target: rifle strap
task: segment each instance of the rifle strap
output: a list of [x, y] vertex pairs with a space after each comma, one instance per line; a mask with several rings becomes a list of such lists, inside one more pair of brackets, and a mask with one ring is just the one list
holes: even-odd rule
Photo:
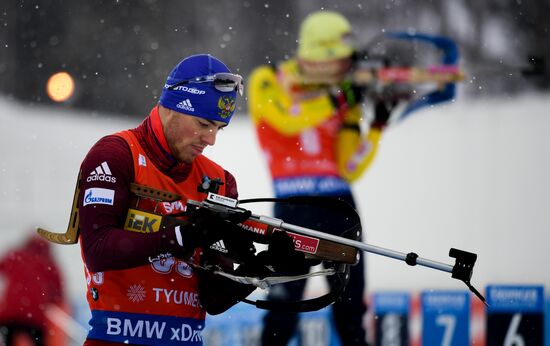
[[272, 276], [261, 279], [257, 277], [239, 276], [234, 275], [221, 271], [214, 271], [214, 274], [220, 275], [237, 282], [244, 284], [250, 284], [262, 289], [267, 289], [273, 285], [295, 281], [307, 279], [311, 277], [322, 276], [328, 276], [333, 275], [337, 272], [333, 268], [329, 268], [305, 274], [300, 275], [284, 276]]
[[333, 303], [340, 298], [346, 286], [349, 276], [349, 265], [341, 264], [335, 270], [334, 274], [326, 279], [332, 282], [330, 286], [332, 287], [331, 291], [323, 295], [311, 299], [295, 301], [283, 301], [259, 300], [253, 301], [246, 299], [241, 301], [256, 306], [257, 308], [274, 311], [287, 312], [305, 312], [316, 311]]

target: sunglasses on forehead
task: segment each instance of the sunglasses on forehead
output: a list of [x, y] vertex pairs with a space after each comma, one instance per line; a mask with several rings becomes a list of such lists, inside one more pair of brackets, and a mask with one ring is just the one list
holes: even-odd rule
[[223, 92], [231, 92], [237, 90], [242, 97], [244, 89], [243, 77], [237, 74], [227, 73], [216, 73], [216, 74], [204, 76], [195, 77], [191, 79], [181, 81], [171, 85], [165, 87], [169, 90], [176, 90], [176, 88], [182, 85], [190, 83], [199, 83], [212, 82], [216, 90]]

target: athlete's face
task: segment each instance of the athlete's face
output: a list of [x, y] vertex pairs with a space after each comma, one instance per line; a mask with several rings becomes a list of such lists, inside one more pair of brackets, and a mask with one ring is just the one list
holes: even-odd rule
[[351, 67], [352, 61], [350, 57], [345, 57], [345, 58], [323, 61], [309, 61], [301, 59], [298, 59], [298, 63], [303, 76], [309, 81], [313, 83], [317, 82], [324, 84], [333, 84], [341, 82], [349, 71]]
[[222, 122], [209, 120], [194, 116], [188, 115], [164, 108], [161, 112], [161, 117], [165, 136], [169, 147], [173, 156], [181, 162], [186, 163], [191, 163], [198, 155], [202, 154], [203, 150], [209, 145], [214, 145], [218, 131], [228, 125]]

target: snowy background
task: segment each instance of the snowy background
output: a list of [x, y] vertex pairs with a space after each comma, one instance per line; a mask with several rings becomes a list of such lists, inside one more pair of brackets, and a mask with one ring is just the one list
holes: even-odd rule
[[[403, 252], [414, 251], [424, 258], [452, 264], [447, 251], [453, 247], [477, 253], [478, 258], [472, 282], [481, 290], [489, 283], [521, 283], [550, 285], [550, 271], [546, 269], [550, 224], [550, 135], [550, 94], [531, 94], [508, 98], [474, 100], [457, 98], [456, 102], [420, 111], [401, 123], [393, 124], [384, 135], [378, 156], [370, 169], [354, 187], [368, 243]], [[0, 194], [0, 205], [3, 237], [0, 253], [17, 244], [37, 226], [64, 233], [67, 225], [76, 176], [80, 162], [91, 145], [103, 135], [137, 125], [139, 121], [108, 115], [53, 108], [31, 107], [0, 98]], [[272, 194], [269, 176], [258, 146], [252, 124], [244, 114], [238, 114], [228, 129], [219, 134], [216, 145], [205, 153], [235, 174], [242, 198], [266, 197]], [[376, 255], [367, 255], [368, 290], [405, 289], [412, 291], [434, 288], [463, 289], [463, 285], [444, 272], [422, 267], [411, 268], [402, 262]], [[56, 245], [54, 249], [64, 274], [71, 300], [84, 300], [85, 284], [78, 246]], [[312, 282], [310, 290], [322, 289], [322, 282]], [[269, 214], [269, 210], [254, 209], [259, 213]]]
[[[57, 232], [66, 231], [77, 172], [84, 155], [101, 136], [138, 125], [156, 101], [168, 72], [183, 57], [200, 52], [212, 53], [246, 78], [257, 65], [278, 62], [294, 55], [299, 24], [308, 13], [322, 9], [341, 11], [351, 22], [360, 48], [373, 41], [379, 34], [390, 31], [422, 32], [452, 37], [461, 48], [460, 66], [467, 75], [454, 102], [422, 110], [385, 130], [379, 153], [368, 172], [353, 186], [368, 243], [406, 253], [413, 251], [424, 258], [452, 265], [448, 250], [454, 247], [479, 254], [472, 282], [482, 293], [488, 284], [543, 284], [549, 292], [550, 271], [546, 268], [550, 226], [550, 72], [534, 78], [523, 78], [528, 55], [538, 55], [548, 64], [550, 50], [547, 14], [550, 10], [548, 0], [511, 1], [489, 0], [395, 1], [251, 0], [163, 0], [74, 2], [63, 0], [7, 0], [0, 3], [0, 224], [1, 228], [0, 256], [19, 243], [38, 226]], [[269, 175], [242, 100], [230, 127], [218, 135], [217, 144], [205, 152], [237, 176], [241, 198], [268, 197], [272, 195]], [[413, 293], [428, 289], [465, 289], [463, 284], [450, 278], [448, 273], [422, 267], [413, 268], [395, 259], [367, 254], [367, 294], [385, 290], [406, 290]], [[85, 283], [79, 247], [56, 245], [53, 250], [62, 270], [72, 305], [85, 305]], [[66, 71], [75, 78], [75, 94], [60, 105], [48, 99], [45, 90], [46, 80], [55, 72]], [[415, 49], [405, 56], [425, 66], [424, 49]], [[309, 293], [323, 290], [323, 280], [309, 280]], [[254, 209], [258, 213], [268, 214], [270, 210]]]

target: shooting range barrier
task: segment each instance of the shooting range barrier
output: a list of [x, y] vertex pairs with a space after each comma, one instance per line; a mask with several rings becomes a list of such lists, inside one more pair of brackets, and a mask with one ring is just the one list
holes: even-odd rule
[[[467, 290], [426, 290], [421, 292], [393, 291], [372, 292], [367, 298], [369, 309], [365, 319], [370, 341], [376, 346], [395, 345], [425, 346], [430, 345], [457, 346], [472, 345], [481, 346], [512, 345], [535, 346], [550, 346], [550, 319], [544, 316], [550, 314], [550, 298], [545, 296], [544, 285], [504, 285], [487, 285], [485, 291], [488, 307]], [[262, 327], [262, 319], [266, 311], [247, 304], [238, 304], [222, 315], [208, 316], [203, 336], [206, 346], [232, 346], [259, 345]], [[295, 337], [289, 346], [303, 345], [330, 346], [340, 346], [335, 330], [330, 306], [317, 311], [302, 313]], [[75, 307], [74, 314], [76, 320], [85, 327], [90, 316], [84, 301]]]

